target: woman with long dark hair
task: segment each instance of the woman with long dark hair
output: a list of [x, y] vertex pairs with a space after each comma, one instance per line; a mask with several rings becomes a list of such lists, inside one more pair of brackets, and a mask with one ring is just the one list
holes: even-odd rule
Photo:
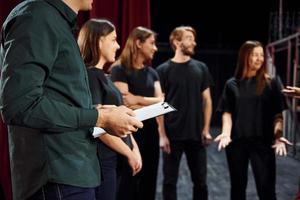
[[[112, 106], [118, 106], [123, 104], [121, 94], [108, 77], [103, 70], [104, 64], [110, 62], [114, 62], [115, 60], [116, 51], [120, 48], [117, 42], [117, 37], [115, 27], [110, 21], [102, 19], [91, 19], [84, 24], [79, 33], [78, 42], [82, 56], [87, 68], [90, 89], [94, 106], [108, 108]], [[140, 153], [134, 138], [130, 135], [122, 139], [108, 134], [104, 134], [99, 137], [100, 140], [98, 145], [101, 170], [102, 170], [103, 180], [100, 186], [96, 190], [96, 196], [97, 200], [115, 200], [116, 196], [117, 182], [117, 167], [120, 161], [117, 156], [119, 154], [125, 156], [129, 164], [128, 169], [133, 176], [141, 170], [142, 164]]]

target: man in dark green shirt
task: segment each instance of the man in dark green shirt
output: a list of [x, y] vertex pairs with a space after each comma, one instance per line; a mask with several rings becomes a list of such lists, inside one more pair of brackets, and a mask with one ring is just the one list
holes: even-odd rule
[[[0, 89], [1, 94], [0, 103], [1, 113], [4, 120], [8, 125], [11, 169], [14, 199], [71, 199], [94, 199], [94, 188], [100, 184], [100, 169], [95, 141], [92, 136], [91, 130], [95, 126], [104, 128], [108, 133], [120, 136], [136, 131], [137, 127], [142, 127], [142, 123], [134, 119], [132, 111], [124, 107], [119, 107], [108, 109], [92, 109], [91, 101], [86, 72], [73, 32], [76, 22], [76, 18], [78, 10], [90, 10], [92, 5], [92, 0], [28, 0], [18, 5], [10, 14], [4, 23], [1, 35], [0, 57], [2, 67]], [[61, 196], [54, 197], [57, 193]]]

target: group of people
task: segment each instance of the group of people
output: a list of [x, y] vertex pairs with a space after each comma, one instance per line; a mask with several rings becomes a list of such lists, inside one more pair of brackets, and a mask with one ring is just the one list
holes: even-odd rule
[[[1, 34], [1, 96], [0, 101], [2, 118], [8, 126], [13, 198], [34, 200], [47, 199], [82, 200], [128, 200], [155, 199], [156, 183], [160, 147], [163, 152], [163, 200], [177, 200], [176, 188], [181, 157], [185, 152], [193, 184], [193, 199], [208, 199], [206, 156], [206, 147], [214, 140], [210, 134], [210, 123], [212, 112], [211, 88], [213, 82], [206, 64], [192, 58], [196, 44], [196, 32], [191, 26], [178, 26], [170, 33], [170, 43], [175, 55], [155, 69], [149, 66], [157, 49], [155, 42], [157, 33], [145, 27], [137, 27], [132, 30], [118, 59], [115, 54], [119, 48], [115, 26], [107, 19], [90, 19], [80, 29], [77, 40], [73, 37], [77, 12], [81, 10], [91, 10], [93, 1], [57, 0], [33, 0], [21, 3], [10, 14], [4, 24]], [[286, 145], [291, 143], [282, 137], [283, 123], [282, 111], [286, 108], [281, 88], [277, 80], [268, 75], [266, 66], [264, 49], [259, 41], [246, 41], [239, 51], [238, 63], [234, 77], [227, 81], [217, 110], [222, 113], [222, 133], [215, 138], [219, 149], [225, 148], [231, 181], [231, 200], [246, 200], [247, 172], [249, 161], [253, 169], [259, 198], [271, 200], [276, 199], [275, 184], [275, 154], [286, 155]], [[141, 122], [135, 119], [133, 110], [163, 101], [167, 102], [176, 108], [176, 112]], [[95, 139], [92, 134], [94, 127], [101, 127], [107, 132]], [[283, 92], [292, 95], [299, 92], [298, 88], [288, 87]], [[113, 63], [109, 75], [104, 69], [105, 63]]]

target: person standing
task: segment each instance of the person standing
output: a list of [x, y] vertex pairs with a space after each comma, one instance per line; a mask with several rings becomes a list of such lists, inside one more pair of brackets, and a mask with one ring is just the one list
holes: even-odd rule
[[163, 148], [164, 153], [163, 156], [163, 200], [177, 200], [176, 188], [179, 171], [179, 167], [182, 154], [185, 153], [192, 180], [194, 185], [193, 190], [193, 199], [208, 199], [208, 193], [206, 179], [207, 170], [206, 151], [205, 146], [210, 142], [212, 138], [209, 131], [212, 112], [212, 102], [210, 93], [210, 89], [212, 82], [210, 74], [207, 67], [204, 63], [192, 58], [196, 44], [196, 32], [191, 26], [181, 26], [175, 28], [170, 35], [170, 44], [175, 53], [174, 57], [157, 67], [157, 71], [160, 77], [163, 92], [165, 95], [165, 100], [178, 110], [175, 112], [167, 114], [162, 118], [164, 126], [160, 126], [161, 135], [166, 135], [165, 141], [170, 144], [170, 148]]
[[[258, 196], [260, 200], [276, 200], [275, 183], [276, 185], [276, 166], [275, 153], [279, 155], [287, 155], [286, 144], [291, 144], [282, 136], [283, 126], [283, 120], [282, 111], [286, 109], [285, 101], [281, 92], [281, 87], [278, 79], [270, 77], [267, 72], [265, 54], [262, 44], [257, 41], [247, 41], [240, 47], [236, 71], [234, 77], [228, 80], [225, 85], [218, 109], [222, 114], [222, 133], [214, 139], [219, 142], [218, 149], [225, 148], [231, 183], [231, 200], [245, 200], [248, 175], [248, 165], [251, 164], [256, 185]], [[275, 151], [271, 147], [275, 149]]]
[[121, 136], [131, 133], [142, 127], [142, 123], [134, 119], [132, 110], [124, 107], [105, 109], [93, 109], [90, 95], [86, 70], [77, 44], [73, 34], [76, 24], [76, 17], [79, 10], [90, 10], [92, 6], [92, 0], [33, 0], [22, 2], [14, 8], [5, 21], [1, 33], [1, 57], [0, 107], [3, 120], [8, 125], [9, 145], [13, 195], [14, 200], [31, 199], [95, 199], [95, 193], [94, 188], [100, 184], [100, 168], [97, 156], [97, 145], [95, 140], [92, 136], [92, 128], [95, 126], [104, 128], [108, 133]]
[[[153, 58], [154, 54], [157, 50], [155, 43], [155, 33], [151, 30], [144, 27], [138, 27], [133, 29], [127, 40], [124, 48], [119, 58], [112, 68], [111, 77], [114, 83], [123, 95], [124, 104], [130, 108], [134, 109], [149, 105], [163, 101], [163, 97], [158, 75], [154, 69], [148, 65]], [[139, 174], [134, 177], [128, 173], [128, 176], [124, 175], [120, 181], [120, 186], [117, 197], [118, 200], [138, 200], [142, 199], [147, 200], [155, 200], [157, 174], [159, 155], [159, 137], [157, 127], [157, 123], [155, 119], [150, 119], [143, 122], [145, 126], [137, 132], [134, 136], [140, 149], [143, 162], [143, 167]]]
[[[103, 70], [105, 63], [109, 62], [111, 63], [115, 61], [116, 52], [120, 47], [117, 41], [117, 37], [115, 27], [110, 21], [103, 19], [90, 19], [84, 24], [79, 33], [78, 42], [82, 56], [86, 65], [88, 74], [90, 90], [91, 92], [93, 105], [103, 108], [122, 105], [122, 96], [118, 89], [114, 85], [107, 75]], [[98, 151], [103, 180], [100, 186], [96, 188], [96, 200], [115, 200], [117, 187], [117, 163], [119, 166], [124, 159], [118, 159], [118, 154], [126, 157], [131, 170], [128, 173], [135, 175], [141, 170], [142, 164], [141, 156], [137, 144], [132, 135], [129, 135], [123, 138], [116, 137], [108, 134], [104, 134], [99, 137]]]

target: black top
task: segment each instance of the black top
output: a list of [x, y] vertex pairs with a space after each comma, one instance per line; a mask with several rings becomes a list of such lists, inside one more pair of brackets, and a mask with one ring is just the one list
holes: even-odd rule
[[165, 121], [166, 133], [170, 140], [193, 140], [200, 141], [203, 127], [202, 92], [213, 84], [209, 71], [204, 63], [191, 58], [190, 60], [184, 63], [176, 63], [170, 60], [169, 60], [162, 64], [157, 68], [160, 78], [163, 92], [165, 93], [165, 100], [178, 110], [165, 115]]
[[256, 78], [254, 78], [239, 80], [232, 78], [227, 81], [218, 107], [218, 111], [231, 113], [233, 123], [231, 137], [233, 140], [241, 138], [262, 138], [262, 140], [268, 143], [272, 143], [274, 136], [274, 119], [275, 115], [281, 113], [286, 107], [284, 97], [281, 92], [280, 82], [275, 79], [270, 79], [269, 82], [264, 89], [261, 95], [256, 95]]
[[85, 65], [81, 57], [78, 45], [72, 31], [76, 24], [76, 13], [72, 10], [61, 0], [33, 0], [22, 2], [10, 13], [3, 25], [1, 35], [2, 39], [1, 44], [2, 59], [1, 94], [0, 100], [2, 116], [9, 127], [10, 153], [14, 199], [26, 199], [49, 181], [82, 187], [95, 187], [100, 184], [100, 169], [97, 157], [97, 145], [90, 130], [96, 123], [98, 114], [96, 110], [92, 109], [92, 105]]
[[148, 97], [153, 97], [155, 93], [154, 82], [158, 81], [159, 79], [157, 72], [152, 68], [151, 67], [147, 67], [137, 70], [131, 71], [127, 71], [125, 67], [119, 65], [112, 68], [111, 78], [113, 82], [120, 81], [128, 84], [129, 92], [135, 95], [138, 95]]
[[[89, 83], [93, 101], [93, 104], [111, 105], [115, 105], [118, 106], [123, 104], [122, 100], [122, 96], [118, 89], [114, 86], [113, 82], [107, 77], [103, 70], [96, 68], [89, 68], [88, 71]], [[117, 153], [105, 144], [100, 140], [99, 143], [99, 155], [100, 159], [105, 159], [117, 156]], [[132, 148], [132, 143], [129, 135], [126, 137], [121, 139]]]
[[[155, 91], [154, 83], [159, 80], [158, 74], [154, 69], [150, 67], [146, 67], [138, 70], [128, 71], [124, 66], [119, 65], [112, 68], [111, 78], [113, 82], [118, 81], [123, 82], [128, 84], [128, 88], [131, 93], [135, 95], [150, 97], [154, 97]], [[147, 146], [151, 148], [157, 148], [158, 144], [157, 124], [155, 118], [154, 118], [143, 121], [144, 127], [140, 129], [133, 135], [140, 148]]]

